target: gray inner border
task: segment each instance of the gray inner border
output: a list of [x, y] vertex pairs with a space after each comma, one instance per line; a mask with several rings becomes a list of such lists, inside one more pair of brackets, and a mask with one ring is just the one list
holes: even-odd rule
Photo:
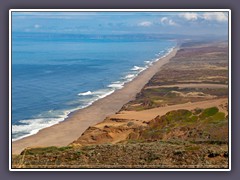
[[[171, 171], [189, 171], [187, 170], [192, 171], [190, 170], [197, 171], [213, 171], [216, 169], [198, 168], [200, 169], [192, 168], [168, 168], [170, 169], [164, 168], [143, 168], [143, 171], [151, 171], [155, 170], [164, 171], [164, 169]], [[11, 171], [48, 171], [46, 170], [53, 171], [57, 171], [61, 169], [59, 168], [52, 168], [54, 169], [48, 168], [50, 169], [44, 168], [28, 168], [30, 169], [13, 168], [11, 167]], [[94, 168], [90, 169], [70, 168], [64, 168], [63, 171], [88, 171], [86, 170], [93, 171], [99, 171], [103, 170], [104, 171], [108, 171], [108, 169], [106, 168]], [[9, 42], [12, 41], [12, 27], [13, 23], [12, 18], [12, 13], [14, 12], [26, 12], [26, 10], [19, 9], [19, 11], [15, 9], [11, 9], [9, 13], [9, 25], [11, 20], [11, 30], [9, 26], [9, 32], [11, 35], [11, 39], [9, 36]], [[231, 156], [230, 154], [228, 161], [228, 168], [217, 168], [216, 170], [220, 171], [222, 170], [223, 171], [229, 169], [231, 170]], [[231, 21], [231, 17], [229, 14], [228, 19], [228, 43], [230, 42], [231, 34], [229, 33]], [[54, 10], [52, 9], [41, 9], [41, 11], [37, 11], [37, 9], [29, 9], [30, 11], [28, 12], [51, 12]], [[115, 11], [111, 10], [107, 11], [106, 9], [100, 9], [100, 11], [98, 12], [124, 12], [124, 9], [122, 9]], [[113, 170], [114, 171], [124, 171], [125, 168], [109, 168], [109, 171]], [[138, 168], [129, 168], [125, 170], [126, 171], [138, 171], [142, 169]], [[54, 12], [71, 12], [71, 10], [62, 9], [56, 9], [58, 10]], [[175, 9], [171, 9], [174, 10], [170, 12], [187, 12], [188, 10], [188, 9], [183, 11], [178, 11]], [[195, 12], [206, 12], [208, 10], [201, 9], [196, 11]], [[133, 9], [127, 9], [125, 12], [133, 12]], [[221, 11], [221, 9], [217, 9], [210, 11], [213, 12]], [[75, 12], [80, 12], [83, 10], [75, 9], [73, 9], [78, 11], [73, 11]], [[8, 152], [12, 152], [12, 145]], [[90, 11], [85, 11], [88, 12], [93, 12], [96, 10], [88, 10]], [[8, 83], [12, 83], [11, 78], [11, 76], [9, 76], [10, 82]], [[190, 12], [194, 12], [192, 9], [190, 10], [189, 8], [189, 13]], [[228, 49], [229, 53], [228, 59], [229, 61], [230, 52]], [[9, 51], [11, 51], [12, 47], [9, 47]], [[142, 10], [141, 12], [146, 12], [146, 10]], [[12, 98], [11, 100], [9, 96], [9, 102], [11, 102]], [[9, 139], [12, 139], [12, 136], [9, 136]], [[134, 12], [138, 12], [142, 9], [139, 10], [138, 8], [138, 10]], [[10, 126], [12, 126], [12, 122], [8, 124], [10, 124]], [[232, 128], [228, 128], [229, 132]], [[226, 10], [224, 11], [229, 13], [231, 13]], [[230, 101], [228, 98], [228, 103], [230, 103]], [[9, 116], [9, 121], [11, 121], [11, 119]], [[10, 158], [10, 162], [12, 160], [11, 156]], [[228, 87], [228, 92], [230, 88], [231, 87]], [[8, 133], [12, 134], [12, 131]], [[229, 140], [231, 139], [229, 135]], [[158, 10], [162, 11], [163, 13], [163, 10]], [[230, 62], [228, 62], [229, 66]], [[9, 107], [9, 111], [11, 110]], [[229, 152], [230, 148], [228, 148]], [[12, 166], [12, 164], [8, 165]], [[149, 11], [151, 11], [150, 8]], [[11, 131], [11, 129], [8, 130]], [[228, 108], [230, 107], [229, 105]], [[11, 45], [12, 46], [12, 42]]]
[[[0, 5], [0, 67], [0, 128], [1, 145], [0, 152], [0, 179], [13, 179], [24, 180], [32, 178], [36, 179], [55, 178], [59, 180], [69, 178], [69, 173], [71, 173], [71, 179], [87, 178], [90, 179], [94, 178], [107, 179], [116, 179], [129, 178], [133, 179], [158, 178], [156, 177], [171, 179], [175, 178], [182, 179], [196, 179], [196, 180], [205, 178], [210, 179], [216, 179], [220, 180], [228, 178], [231, 179], [237, 179], [240, 174], [238, 171], [239, 156], [238, 152], [240, 144], [236, 137], [239, 135], [240, 131], [237, 131], [240, 126], [237, 120], [240, 111], [235, 110], [236, 107], [239, 107], [238, 94], [240, 87], [237, 83], [238, 72], [237, 69], [239, 66], [240, 60], [236, 57], [240, 57], [240, 52], [237, 48], [237, 42], [240, 42], [239, 40], [240, 24], [237, 22], [240, 17], [240, 13], [236, 7], [240, 7], [240, 2], [235, 1], [235, 2], [227, 0], [212, 0], [207, 2], [186, 0], [170, 0], [162, 2], [155, 0], [146, 1], [142, 0], [131, 1], [123, 0], [119, 1], [97, 0], [85, 2], [70, 0], [43, 0], [39, 1], [17, 0], [5, 1], [1, 0]], [[77, 9], [75, 8], [83, 9], [87, 8], [96, 9], [106, 8], [107, 9], [125, 9], [148, 9], [162, 9], [166, 8], [175, 9], [180, 8], [185, 9], [189, 8], [190, 9], [231, 9], [232, 11], [232, 98], [232, 124], [232, 172], [143, 172], [148, 174], [142, 176], [142, 172], [63, 172], [65, 173], [58, 174], [58, 172], [9, 172], [8, 167], [8, 157], [9, 153], [8, 146], [8, 103], [8, 41], [8, 10], [11, 9], [52, 9], [56, 8], [61, 9]], [[116, 173], [120, 173], [122, 174], [116, 177]]]

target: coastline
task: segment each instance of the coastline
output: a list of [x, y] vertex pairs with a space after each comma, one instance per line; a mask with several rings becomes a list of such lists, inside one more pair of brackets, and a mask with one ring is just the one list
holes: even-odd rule
[[125, 84], [123, 88], [115, 91], [115, 92], [103, 98], [96, 101], [91, 105], [83, 109], [77, 110], [69, 114], [69, 117], [63, 121], [57, 124], [47, 128], [41, 130], [36, 134], [32, 135], [16, 141], [12, 142], [12, 154], [19, 154], [24, 149], [30, 147], [55, 146], [65, 146], [71, 143], [75, 140], [79, 138], [84, 131], [89, 127], [101, 122], [107, 117], [119, 111], [123, 105], [130, 101], [134, 99], [136, 95], [152, 77], [164, 64], [168, 63], [171, 58], [174, 57], [179, 48], [175, 47], [167, 56], [161, 58], [148, 68], [140, 73], [136, 78], [129, 82]]

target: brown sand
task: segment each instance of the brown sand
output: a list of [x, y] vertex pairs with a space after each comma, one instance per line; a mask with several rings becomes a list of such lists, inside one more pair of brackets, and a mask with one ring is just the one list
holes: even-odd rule
[[166, 114], [166, 113], [170, 111], [175, 110], [183, 109], [192, 110], [196, 108], [207, 108], [216, 106], [220, 108], [219, 109], [227, 114], [228, 112], [222, 109], [220, 105], [225, 104], [228, 102], [228, 98], [220, 98], [222, 99], [218, 99], [203, 101], [191, 103], [187, 103], [162, 107], [145, 110], [139, 111], [122, 111], [120, 112], [122, 113], [113, 115], [109, 118], [128, 119], [138, 120], [145, 121], [149, 121], [153, 119], [159, 115], [161, 116]]
[[12, 154], [19, 154], [23, 150], [28, 147], [54, 146], [65, 146], [69, 144], [80, 137], [80, 136], [88, 127], [96, 124], [102, 121], [107, 117], [119, 111], [123, 105], [130, 101], [134, 99], [136, 95], [152, 77], [156, 73], [157, 73], [164, 64], [168, 63], [171, 58], [174, 57], [178, 49], [179, 48], [175, 48], [169, 55], [156, 62], [153, 66], [150, 67], [141, 73], [132, 81], [127, 84], [121, 89], [116, 91], [112, 94], [104, 98], [97, 101], [90, 106], [86, 108], [79, 110], [75, 112], [68, 118], [64, 121], [60, 123], [47, 128], [41, 130], [36, 134], [19, 140], [12, 143]]

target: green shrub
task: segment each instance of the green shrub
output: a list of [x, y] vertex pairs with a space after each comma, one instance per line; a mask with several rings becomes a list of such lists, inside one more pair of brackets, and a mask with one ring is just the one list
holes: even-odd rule
[[79, 156], [82, 155], [82, 151], [79, 150], [74, 153]]
[[216, 107], [210, 107], [212, 108], [208, 108], [203, 111], [200, 115], [199, 117], [202, 118], [204, 118], [212, 116], [218, 112], [220, 110]]
[[58, 148], [54, 146], [49, 146], [51, 147], [37, 148], [27, 149], [22, 152], [21, 154], [29, 155], [40, 154], [51, 153], [56, 152]]
[[72, 148], [73, 147], [68, 146], [64, 147], [57, 148], [59, 147], [54, 146], [50, 146], [50, 147], [37, 148], [33, 148], [24, 150], [21, 154], [30, 155], [40, 154], [55, 153], [68, 150]]
[[57, 149], [60, 151], [65, 151], [73, 148], [69, 146], [64, 146], [66, 147], [61, 147]]
[[223, 122], [225, 119], [226, 121], [225, 114], [224, 112], [218, 112], [212, 116], [207, 118], [206, 120], [210, 123], [214, 123], [215, 124]]

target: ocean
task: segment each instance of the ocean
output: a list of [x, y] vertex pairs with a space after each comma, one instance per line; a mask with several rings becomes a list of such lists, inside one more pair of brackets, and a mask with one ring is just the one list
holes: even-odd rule
[[64, 120], [73, 111], [89, 106], [95, 101], [104, 97], [123, 87], [127, 82], [131, 81], [141, 72], [152, 65], [152, 63], [170, 52], [172, 48], [176, 46], [176, 42], [166, 38], [150, 38], [142, 37], [134, 38], [121, 36], [121, 38], [98, 38], [89, 36], [85, 37], [75, 36], [68, 34], [29, 33], [22, 33], [14, 32], [12, 35], [12, 141], [17, 140], [30, 135], [37, 133], [40, 129], [54, 125]]

